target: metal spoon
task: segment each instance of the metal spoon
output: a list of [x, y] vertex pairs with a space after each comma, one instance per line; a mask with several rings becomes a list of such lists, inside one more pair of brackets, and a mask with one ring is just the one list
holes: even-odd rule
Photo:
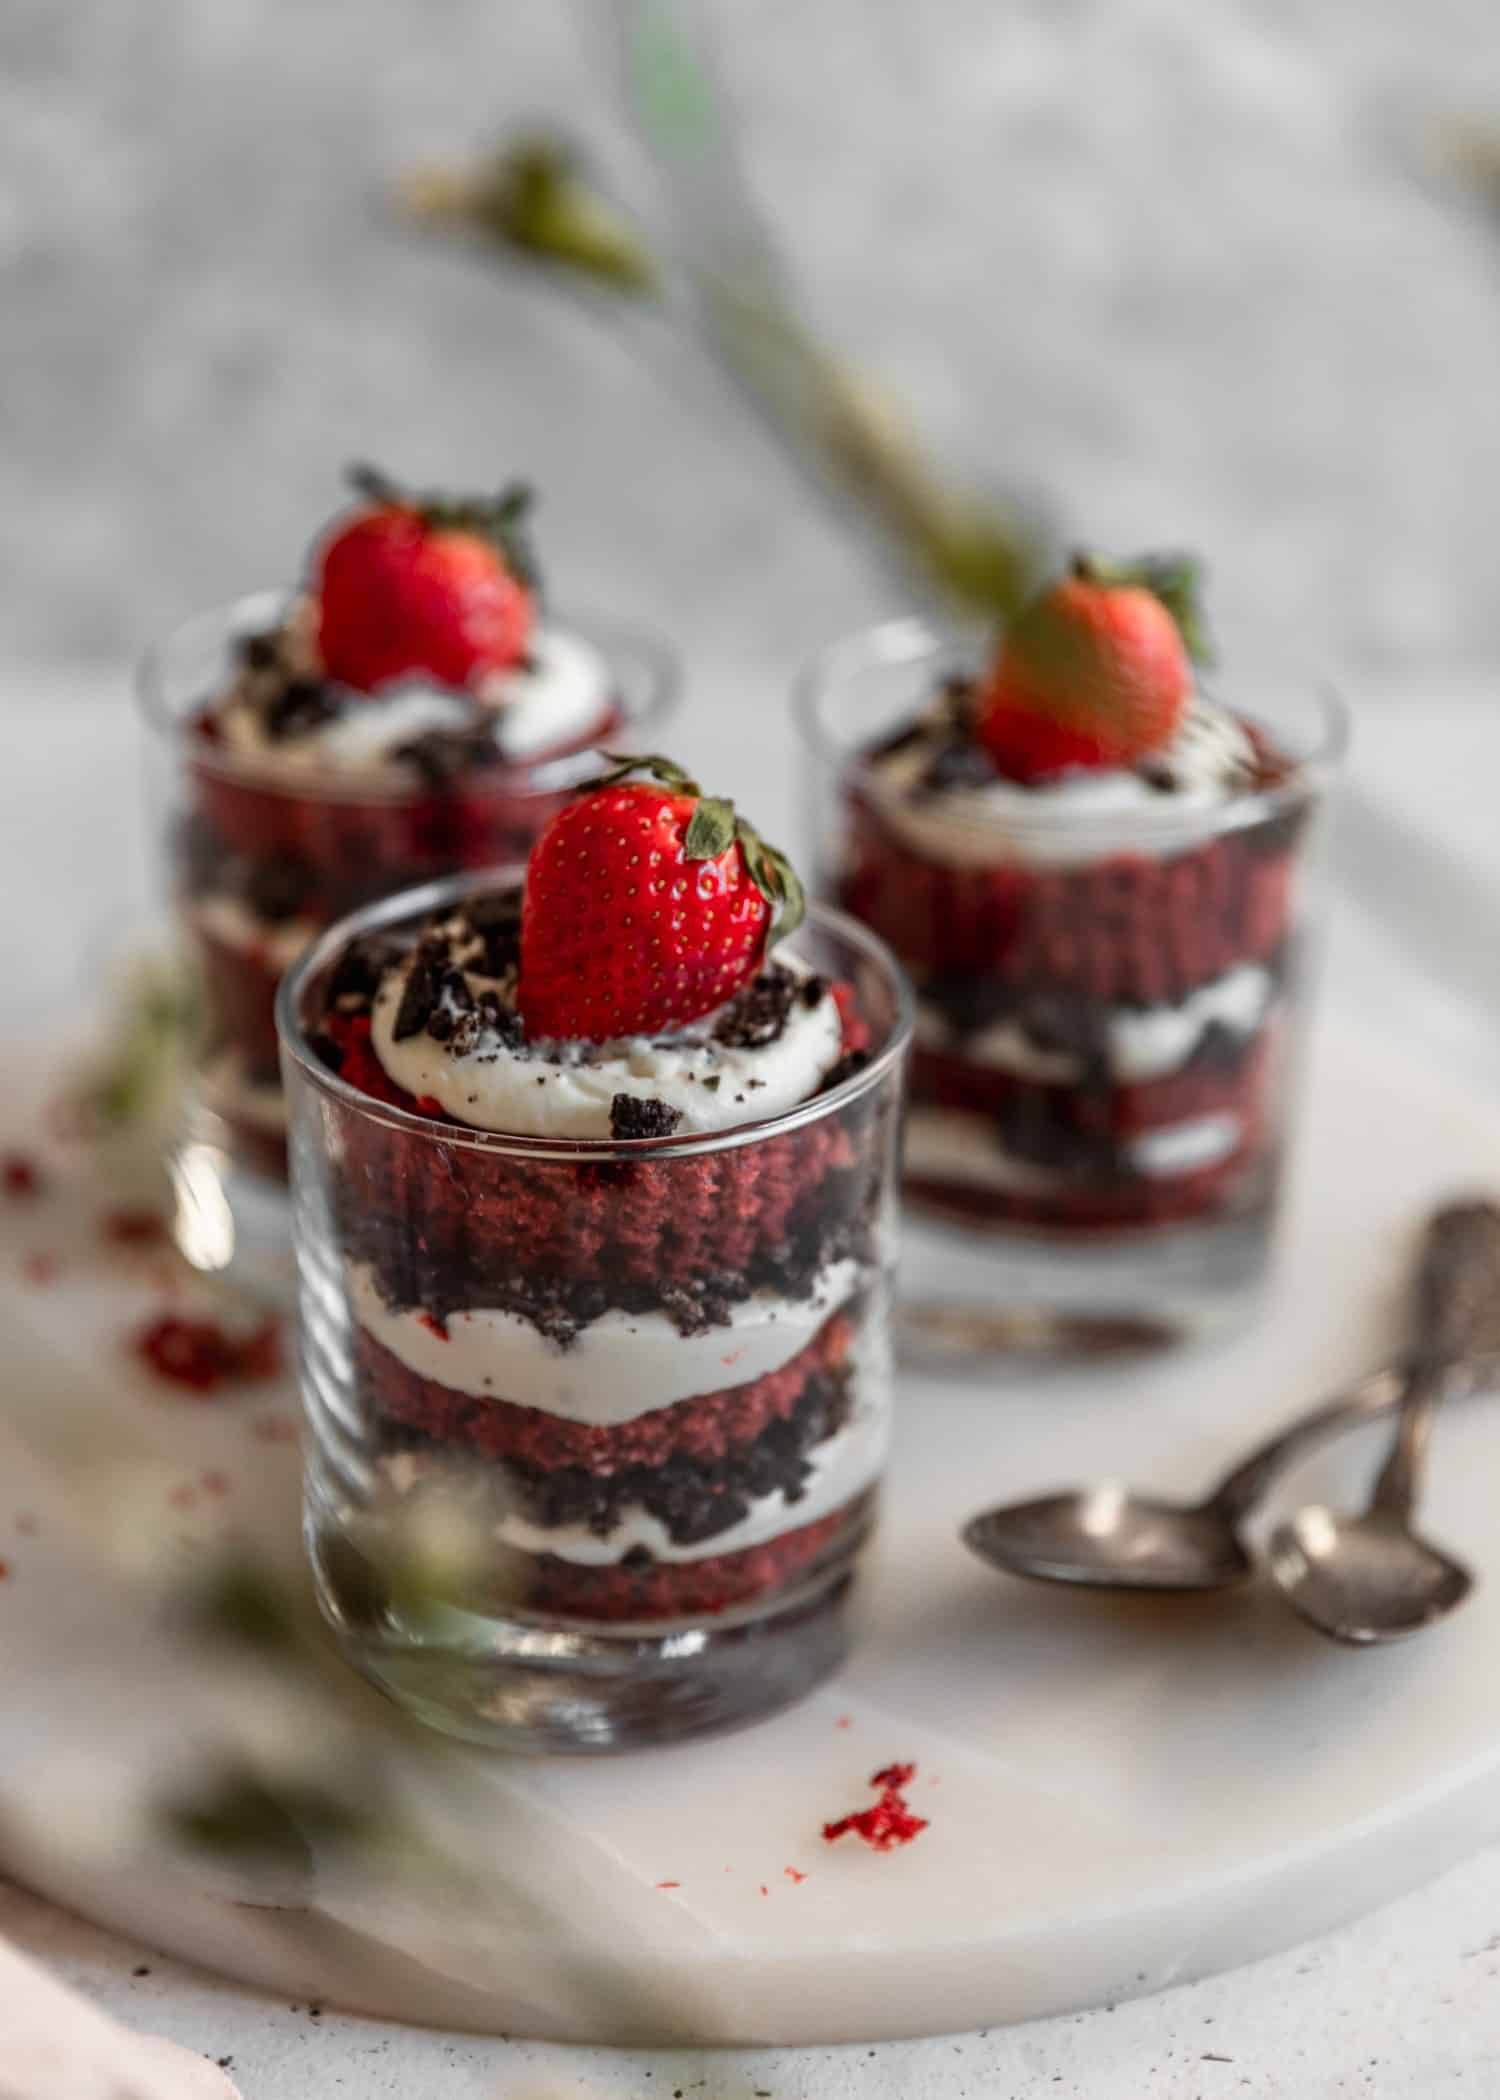
[[[974, 1553], [1006, 1572], [1036, 1580], [1119, 1590], [1174, 1591], [1210, 1590], [1237, 1584], [1251, 1573], [1252, 1562], [1240, 1536], [1241, 1527], [1281, 1470], [1303, 1451], [1338, 1430], [1395, 1409], [1411, 1383], [1409, 1360], [1402, 1360], [1298, 1418], [1230, 1471], [1201, 1502], [1190, 1504], [1141, 1495], [1113, 1483], [1063, 1492], [987, 1511], [968, 1522], [961, 1536]], [[1440, 1212], [1430, 1225], [1425, 1246], [1434, 1250], [1448, 1212]], [[1419, 1340], [1428, 1333], [1426, 1293], [1419, 1300]], [[1490, 1287], [1500, 1295], [1500, 1277]]]
[[1334, 1640], [1360, 1647], [1404, 1638], [1438, 1621], [1462, 1605], [1474, 1583], [1465, 1565], [1420, 1536], [1413, 1524], [1419, 1484], [1437, 1406], [1450, 1384], [1455, 1364], [1473, 1346], [1493, 1317], [1493, 1299], [1500, 1273], [1500, 1209], [1486, 1202], [1449, 1207], [1432, 1221], [1417, 1287], [1417, 1334], [1395, 1436], [1364, 1513], [1343, 1516], [1316, 1505], [1304, 1509], [1275, 1529], [1268, 1559], [1273, 1578], [1295, 1610], [1312, 1626]]

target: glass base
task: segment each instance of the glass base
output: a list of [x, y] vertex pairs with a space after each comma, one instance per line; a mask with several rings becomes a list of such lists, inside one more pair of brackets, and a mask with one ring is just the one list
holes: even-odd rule
[[173, 1196], [172, 1234], [180, 1253], [192, 1267], [225, 1281], [280, 1313], [296, 1310], [297, 1292], [289, 1193], [285, 1177], [270, 1174], [247, 1160], [220, 1117], [205, 1108], [193, 1107], [167, 1161]]
[[1144, 1353], [1233, 1331], [1253, 1319], [1268, 1270], [1271, 1216], [1268, 1207], [1191, 1225], [1069, 1237], [1008, 1227], [971, 1229], [907, 1203], [898, 1291], [897, 1345], [904, 1361], [923, 1368], [949, 1368], [1030, 1354], [1091, 1356]]
[[849, 1649], [852, 1572], [848, 1559], [770, 1600], [704, 1624], [600, 1626], [502, 1617], [425, 1597], [419, 1608], [400, 1606], [375, 1565], [331, 1518], [319, 1518], [316, 1496], [310, 1504], [306, 1535], [320, 1605], [346, 1659], [414, 1718], [461, 1740], [524, 1754], [597, 1754], [620, 1752], [726, 1732], [767, 1717], [793, 1704], [838, 1669]]

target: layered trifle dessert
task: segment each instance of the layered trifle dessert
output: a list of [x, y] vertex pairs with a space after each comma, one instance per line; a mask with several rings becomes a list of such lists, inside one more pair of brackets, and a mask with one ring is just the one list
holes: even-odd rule
[[[1169, 559], [1116, 564], [1082, 556], [1017, 617], [988, 664], [957, 666], [938, 642], [899, 629], [827, 674], [813, 705], [821, 751], [838, 756], [837, 801], [825, 820], [829, 883], [845, 907], [888, 940], [915, 979], [917, 1018], [905, 1185], [921, 1206], [966, 1225], [1100, 1238], [1264, 1213], [1272, 1193], [1284, 1119], [1288, 1051], [1301, 955], [1302, 870], [1309, 818], [1319, 797], [1330, 729], [1315, 707], [1298, 728], [1231, 706], [1206, 685], [1194, 660], [1205, 653], [1190, 564]], [[879, 702], [860, 724], [861, 675]]]
[[273, 997], [281, 974], [325, 925], [364, 902], [451, 871], [522, 858], [550, 814], [596, 763], [589, 751], [662, 702], [662, 666], [632, 637], [586, 630], [547, 611], [527, 532], [528, 492], [516, 486], [489, 500], [410, 494], [369, 470], [355, 471], [356, 506], [333, 523], [314, 550], [301, 588], [192, 623], [146, 662], [147, 713], [164, 735], [174, 786], [169, 845], [177, 900], [200, 971], [206, 1006], [201, 1092], [241, 1157], [268, 1175], [283, 1174], [285, 1117], [276, 1058]]
[[[788, 866], [725, 804], [652, 759], [580, 796], [550, 822], [520, 879], [457, 884], [362, 915], [321, 943], [283, 998], [303, 1289], [305, 1384], [313, 1436], [310, 1521], [325, 1596], [348, 1637], [347, 1566], [387, 1595], [390, 1554], [437, 1499], [473, 1522], [478, 1551], [445, 1585], [446, 1603], [489, 1627], [480, 1678], [514, 1685], [503, 1627], [557, 1623], [616, 1637], [589, 1696], [639, 1706], [643, 1654], [671, 1695], [628, 1738], [716, 1724], [781, 1701], [836, 1661], [849, 1568], [871, 1520], [889, 1407], [885, 1288], [904, 1027], [900, 989], [876, 942], [818, 911], [800, 931], [800, 890]], [[674, 1662], [669, 1630], [685, 1621], [727, 1628], [787, 1626], [788, 1653], [684, 1649]], [[389, 1604], [373, 1644], [350, 1638], [359, 1660], [389, 1684], [404, 1622]], [[468, 1733], [503, 1733], [506, 1697], [491, 1685], [487, 1715], [448, 1715]]]

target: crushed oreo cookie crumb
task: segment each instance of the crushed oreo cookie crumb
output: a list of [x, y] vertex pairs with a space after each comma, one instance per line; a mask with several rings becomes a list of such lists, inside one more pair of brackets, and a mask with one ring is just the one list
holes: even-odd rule
[[522, 899], [520, 889], [501, 894], [476, 897], [464, 907], [464, 918], [484, 948], [486, 974], [500, 979], [519, 964]]
[[956, 736], [939, 744], [922, 772], [920, 784], [924, 790], [940, 792], [987, 786], [997, 777], [997, 768], [985, 748], [968, 736]]
[[486, 716], [472, 724], [431, 729], [393, 748], [391, 758], [411, 764], [428, 787], [440, 790], [483, 766], [496, 764], [498, 756], [492, 721]]
[[329, 1005], [347, 1011], [370, 1006], [385, 975], [401, 961], [406, 951], [400, 940], [386, 934], [369, 934], [352, 941], [340, 956], [328, 980], [327, 997]]
[[[487, 990], [455, 1016], [446, 1040], [450, 1055], [456, 1058], [473, 1055], [488, 1040], [496, 1038], [503, 1048], [516, 1049], [524, 1042], [525, 1031], [520, 1016], [503, 1002], [493, 990]], [[494, 1062], [499, 1053], [491, 1050], [481, 1061]], [[428, 1024], [429, 1034], [433, 1034], [435, 1025], [444, 1008]]]
[[821, 1091], [829, 1091], [865, 1069], [871, 1062], [871, 1053], [864, 1049], [856, 1049], [845, 1053], [829, 1071], [825, 1077]]
[[617, 1139], [635, 1139], [665, 1137], [672, 1135], [681, 1123], [682, 1113], [664, 1101], [653, 1097], [641, 1097], [627, 1093], [616, 1093], [612, 1099], [610, 1115], [611, 1135]]
[[272, 631], [242, 637], [238, 644], [238, 653], [240, 660], [247, 669], [254, 671], [268, 671], [276, 665], [279, 659], [278, 636]]
[[449, 1043], [460, 1021], [475, 1015], [475, 1001], [462, 972], [450, 966], [438, 972], [436, 999], [426, 1023], [427, 1034], [438, 1043]]
[[821, 1002], [828, 990], [828, 980], [821, 975], [815, 974], [806, 979], [803, 983], [800, 995], [802, 1004], [810, 1010], [815, 1009]]
[[800, 992], [800, 981], [788, 971], [774, 967], [762, 971], [725, 1006], [713, 1031], [714, 1040], [728, 1047], [762, 1047], [780, 1038], [793, 1004]]
[[341, 715], [343, 705], [333, 688], [316, 679], [294, 677], [266, 706], [263, 713], [263, 725], [267, 736], [273, 741], [284, 741], [304, 735]]
[[438, 1003], [446, 961], [438, 944], [429, 937], [422, 941], [413, 958], [393, 1027], [393, 1036], [396, 1041], [407, 1040], [426, 1029]]

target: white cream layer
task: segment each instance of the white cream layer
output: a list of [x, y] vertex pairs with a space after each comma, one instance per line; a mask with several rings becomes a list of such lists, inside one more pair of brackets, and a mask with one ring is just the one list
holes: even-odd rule
[[1255, 765], [1254, 746], [1234, 715], [1200, 695], [1194, 699], [1175, 737], [1155, 762], [1175, 780], [1173, 788], [1163, 792], [1133, 770], [1076, 770], [1029, 785], [1001, 779], [979, 787], [929, 790], [920, 786], [932, 749], [923, 742], [872, 760], [865, 776], [866, 788], [884, 820], [903, 842], [926, 858], [953, 866], [985, 866], [1012, 860], [1038, 865], [1080, 864], [1136, 847], [1156, 850], [1202, 833], [1203, 819], [1245, 791]]
[[[1180, 1004], [1142, 1008], [1116, 1007], [1103, 1023], [1109, 1072], [1124, 1084], [1142, 1084], [1175, 1072], [1189, 1062], [1211, 1026], [1218, 1025], [1242, 1042], [1249, 1040], [1266, 1020], [1276, 991], [1271, 974], [1259, 964], [1241, 964], [1189, 994]], [[915, 1036], [922, 1047], [1041, 1082], [1066, 1083], [1082, 1076], [1084, 1061], [1071, 1053], [1041, 1048], [1014, 1021], [1000, 1021], [964, 1036], [953, 1033], [942, 1011], [918, 999]]]
[[[906, 1132], [905, 1167], [908, 1175], [1004, 1192], [1051, 1192], [1080, 1185], [1076, 1176], [1013, 1157], [1002, 1145], [991, 1122], [979, 1115], [962, 1110], [917, 1108], [910, 1113]], [[1190, 1119], [1142, 1135], [1121, 1149], [1134, 1170], [1147, 1179], [1164, 1180], [1206, 1169], [1229, 1157], [1243, 1140], [1240, 1118], [1228, 1112]]]
[[634, 1547], [645, 1546], [661, 1562], [682, 1563], [745, 1550], [804, 1527], [840, 1508], [869, 1486], [881, 1472], [888, 1440], [889, 1413], [882, 1400], [863, 1409], [841, 1430], [808, 1453], [810, 1468], [799, 1499], [790, 1502], [780, 1490], [751, 1502], [743, 1519], [708, 1539], [676, 1544], [660, 1520], [640, 1507], [627, 1508], [606, 1537], [600, 1537], [583, 1524], [544, 1527], [517, 1513], [507, 1514], [495, 1527], [496, 1537], [506, 1546], [536, 1554], [549, 1554], [581, 1566], [617, 1565]]
[[[337, 717], [303, 734], [277, 739], [268, 735], [259, 709], [231, 701], [218, 717], [225, 748], [269, 776], [301, 779], [320, 772], [369, 779], [383, 775], [405, 780], [411, 769], [390, 755], [394, 748], [430, 730], [462, 728], [474, 722], [473, 702], [448, 690], [414, 683], [381, 694], [357, 696]], [[487, 684], [483, 697], [492, 710], [498, 758], [521, 763], [553, 748], [581, 743], [606, 722], [611, 709], [610, 670], [600, 653], [579, 637], [556, 629], [539, 631], [531, 642], [532, 665], [499, 675]]]
[[777, 1371], [805, 1348], [832, 1313], [848, 1300], [859, 1282], [858, 1266], [848, 1259], [826, 1267], [805, 1300], [757, 1294], [733, 1309], [728, 1325], [684, 1336], [664, 1314], [609, 1311], [587, 1325], [566, 1348], [547, 1338], [526, 1317], [495, 1308], [458, 1310], [447, 1315], [445, 1339], [415, 1311], [392, 1311], [381, 1296], [372, 1267], [357, 1264], [348, 1270], [349, 1301], [362, 1328], [417, 1375], [467, 1395], [520, 1404], [590, 1426], [614, 1426], [683, 1400], [748, 1383]]
[[274, 922], [262, 919], [243, 899], [222, 894], [210, 894], [189, 908], [189, 918], [198, 931], [222, 945], [253, 958], [272, 973], [281, 974], [291, 967], [321, 931], [320, 922], [301, 916]]
[[[413, 1095], [431, 1097], [450, 1116], [473, 1127], [515, 1135], [606, 1140], [611, 1134], [611, 1103], [617, 1093], [664, 1101], [682, 1116], [677, 1134], [711, 1131], [780, 1115], [815, 1093], [842, 1053], [842, 1025], [836, 1003], [827, 990], [813, 1008], [794, 999], [780, 1035], [767, 1045], [737, 1046], [716, 1043], [705, 1033], [713, 1018], [669, 1041], [635, 1038], [598, 1046], [567, 1042], [509, 1047], [484, 1038], [470, 1055], [455, 1057], [424, 1031], [398, 1042], [393, 1033], [407, 974], [403, 971], [384, 981], [373, 1005], [371, 1042], [387, 1075]], [[465, 972], [474, 994], [494, 988], [494, 981]], [[811, 974], [803, 964], [778, 957], [781, 966], [804, 978]]]

